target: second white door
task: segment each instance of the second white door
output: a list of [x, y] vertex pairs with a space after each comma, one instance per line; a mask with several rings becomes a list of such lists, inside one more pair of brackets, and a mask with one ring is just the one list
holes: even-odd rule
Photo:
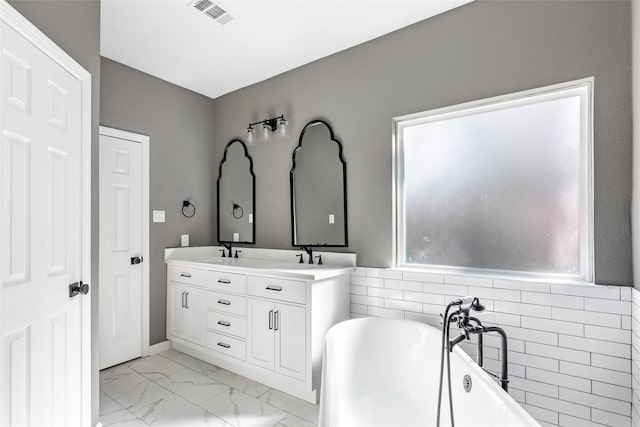
[[142, 263], [149, 261], [142, 258], [142, 143], [103, 134], [101, 133], [99, 141], [100, 149], [100, 247], [99, 288], [100, 370], [142, 356]]

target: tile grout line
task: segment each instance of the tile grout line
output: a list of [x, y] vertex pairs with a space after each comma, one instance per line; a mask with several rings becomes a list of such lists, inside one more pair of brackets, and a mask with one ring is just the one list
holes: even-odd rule
[[[224, 385], [228, 390], [232, 390], [244, 395], [253, 400], [259, 401], [259, 403], [268, 405], [285, 414], [276, 424], [280, 423], [284, 419], [290, 417], [295, 417], [312, 425], [316, 425], [313, 421], [293, 413], [285, 409], [260, 399], [264, 395], [275, 390], [261, 383], [247, 379], [248, 381], [268, 387], [265, 391], [256, 396], [250, 395], [241, 390], [210, 376], [197, 371], [175, 359], [184, 352], [172, 358], [159, 353], [158, 356], [160, 356], [165, 360], [178, 364], [184, 368], [176, 372], [189, 372], [206, 378], [212, 381], [216, 384]], [[147, 376], [143, 373], [134, 369], [130, 365], [134, 362], [145, 359], [141, 357], [115, 366], [123, 365], [133, 373], [140, 375], [146, 380], [168, 391], [172, 395], [166, 396], [158, 401], [144, 406], [140, 410], [147, 408], [171, 396], [175, 396], [189, 403], [222, 421], [230, 425], [234, 425], [203, 407], [204, 404], [218, 397], [226, 391], [223, 391], [207, 399], [200, 404], [193, 402], [180, 394], [171, 390], [158, 382], [154, 379]], [[147, 425], [144, 420], [121, 405], [116, 401], [118, 405], [145, 424]], [[174, 374], [169, 375], [162, 373], [167, 379]], [[209, 364], [219, 370], [224, 370], [222, 368]], [[105, 393], [109, 398], [114, 399], [106, 393]], [[309, 406], [314, 406], [310, 402]], [[282, 393], [288, 396], [286, 393]]]

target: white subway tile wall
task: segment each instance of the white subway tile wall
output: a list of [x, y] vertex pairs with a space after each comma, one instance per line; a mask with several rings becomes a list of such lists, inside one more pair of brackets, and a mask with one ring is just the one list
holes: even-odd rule
[[[440, 315], [448, 302], [462, 295], [478, 296], [488, 310], [478, 315], [486, 325], [496, 324], [504, 328], [509, 338], [509, 353], [510, 395], [544, 426], [631, 426], [633, 420], [634, 427], [640, 427], [640, 292], [623, 287], [607, 286], [566, 285], [431, 274], [386, 269], [358, 267], [351, 277], [351, 318], [371, 316], [401, 318], [423, 322], [440, 328]], [[487, 336], [485, 340], [485, 367], [496, 372], [500, 365], [500, 339]], [[463, 349], [475, 358], [475, 343], [462, 343]]]
[[[631, 323], [632, 335], [631, 333], [632, 353], [631, 377], [632, 387], [632, 422], [634, 427], [640, 427], [640, 291], [633, 289], [631, 290], [632, 308], [632, 316]], [[605, 361], [602, 363], [613, 363]]]

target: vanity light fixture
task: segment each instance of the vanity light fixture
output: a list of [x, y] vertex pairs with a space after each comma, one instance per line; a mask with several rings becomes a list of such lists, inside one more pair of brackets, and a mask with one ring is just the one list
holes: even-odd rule
[[[255, 145], [258, 139], [263, 142], [267, 143], [272, 140], [272, 133], [276, 131], [276, 138], [281, 140], [288, 139], [289, 135], [289, 124], [282, 114], [281, 116], [269, 119], [265, 119], [254, 123], [250, 123], [247, 129], [247, 141], [248, 145]], [[255, 125], [257, 129], [253, 129]]]

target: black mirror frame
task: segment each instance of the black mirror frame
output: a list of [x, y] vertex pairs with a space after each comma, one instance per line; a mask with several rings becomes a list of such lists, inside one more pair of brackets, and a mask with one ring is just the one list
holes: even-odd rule
[[[219, 175], [217, 181], [217, 192], [216, 196], [217, 200], [217, 234], [218, 242], [222, 243], [243, 244], [255, 244], [256, 238], [256, 217], [255, 213], [256, 209], [255, 182], [256, 181], [253, 169], [253, 160], [248, 151], [246, 144], [240, 138], [234, 138], [225, 146], [224, 154], [219, 166]], [[222, 177], [222, 167], [227, 158], [227, 153], [230, 146], [236, 142], [240, 143], [244, 149], [245, 157], [249, 159], [250, 164], [250, 168], [249, 170], [252, 177], [252, 207], [253, 211], [252, 232], [252, 241], [241, 241], [237, 242], [224, 240], [220, 240], [220, 181]]]
[[[333, 130], [331, 126], [327, 121], [320, 119], [316, 119], [307, 123], [300, 134], [299, 143], [293, 151], [292, 158], [292, 167], [290, 171], [290, 193], [291, 215], [291, 238], [292, 246], [317, 247], [348, 247], [348, 236], [347, 181], [347, 175], [346, 162], [343, 156], [343, 147], [340, 141], [335, 138]], [[330, 134], [330, 139], [338, 145], [339, 151], [339, 159], [342, 164], [343, 172], [343, 195], [344, 217], [344, 245], [322, 244], [310, 244], [296, 243], [295, 234], [296, 219], [295, 210], [295, 195], [294, 174], [296, 166], [296, 154], [302, 147], [302, 142], [306, 131], [312, 126], [318, 124], [322, 124], [326, 126]]]

